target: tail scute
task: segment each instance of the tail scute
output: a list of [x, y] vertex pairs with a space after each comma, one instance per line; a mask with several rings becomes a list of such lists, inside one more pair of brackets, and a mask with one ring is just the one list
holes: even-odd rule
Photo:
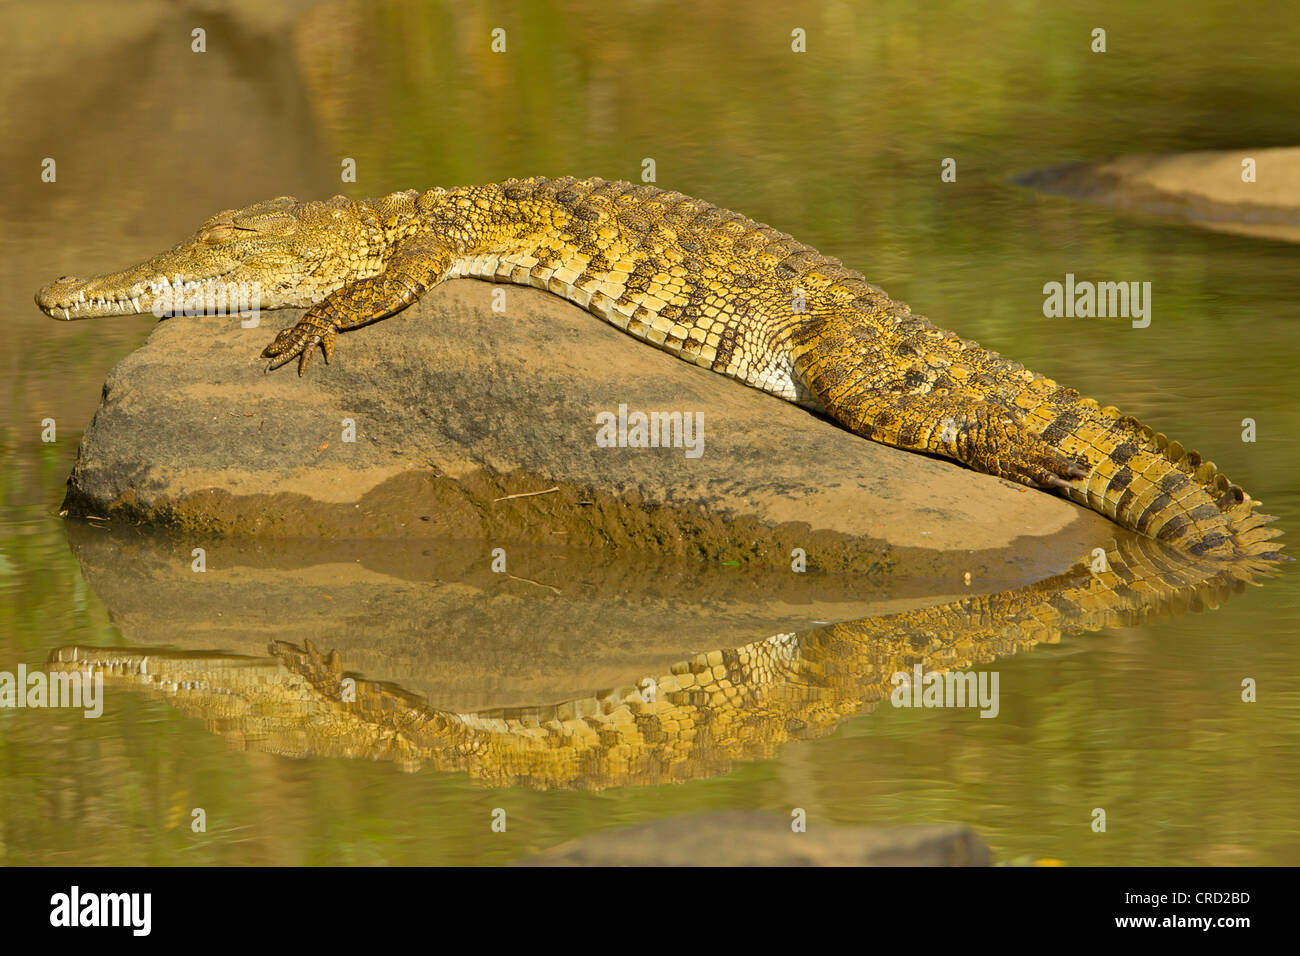
[[[1072, 484], [1071, 498], [1140, 533], [1162, 540], [1194, 555], [1227, 560], [1242, 560], [1257, 569], [1285, 558], [1274, 540], [1281, 532], [1268, 526], [1274, 519], [1255, 510], [1261, 505], [1201, 454], [1110, 406], [1102, 407], [1092, 400], [1080, 399], [1072, 403], [1078, 414], [1078, 425], [1058, 446], [1093, 463], [1092, 474]], [[1060, 415], [1059, 404], [1050, 414]]]

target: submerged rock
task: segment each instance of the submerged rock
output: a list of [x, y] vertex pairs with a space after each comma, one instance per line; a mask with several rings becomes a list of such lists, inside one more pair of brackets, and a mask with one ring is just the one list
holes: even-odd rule
[[992, 854], [985, 841], [969, 828], [951, 825], [880, 828], [810, 824], [806, 832], [792, 832], [790, 819], [769, 813], [750, 811], [721, 811], [659, 820], [636, 826], [591, 834], [527, 858], [515, 865], [534, 866], [987, 866], [992, 864]]
[[[811, 568], [887, 568], [903, 554], [959, 554], [962, 569], [975, 571], [1012, 549], [1046, 570], [1063, 567], [1110, 535], [1107, 521], [1062, 499], [940, 461], [866, 441], [802, 409], [645, 346], [580, 310], [540, 292], [462, 281], [446, 284], [400, 315], [341, 336], [333, 365], [316, 360], [301, 379], [289, 367], [267, 375], [259, 352], [279, 327], [296, 322], [295, 311], [265, 313], [260, 328], [243, 329], [234, 317], [180, 317], [161, 322], [145, 344], [114, 368], [80, 448], [65, 504], [70, 515], [93, 515], [201, 532], [267, 536], [452, 538], [641, 550], [789, 566], [793, 548], [804, 548]], [[621, 447], [601, 442], [637, 412], [682, 413], [674, 447]], [[493, 293], [506, 296], [506, 312], [492, 311]]]

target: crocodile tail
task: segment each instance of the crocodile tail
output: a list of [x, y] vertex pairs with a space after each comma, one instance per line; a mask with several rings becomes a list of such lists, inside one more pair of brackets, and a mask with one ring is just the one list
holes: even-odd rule
[[1103, 407], [1091, 399], [1076, 399], [1063, 407], [1036, 409], [1030, 418], [1048, 418], [1042, 436], [1064, 451], [1082, 457], [1092, 466], [1088, 476], [1071, 482], [1068, 497], [1127, 528], [1169, 544], [1192, 555], [1231, 560], [1245, 560], [1258, 567], [1285, 559], [1273, 539], [1282, 532], [1266, 526], [1276, 519], [1256, 511], [1259, 504], [1198, 453], [1110, 407]]

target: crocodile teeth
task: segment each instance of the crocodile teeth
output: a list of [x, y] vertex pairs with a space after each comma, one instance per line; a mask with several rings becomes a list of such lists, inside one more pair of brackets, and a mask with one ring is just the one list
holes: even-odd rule
[[69, 312], [67, 308], [64, 308], [63, 311], [65, 319], [65, 320], [69, 320], [70, 318]]
[[140, 302], [138, 297], [134, 297], [132, 300], [132, 304], [136, 312], [140, 312], [141, 310]]

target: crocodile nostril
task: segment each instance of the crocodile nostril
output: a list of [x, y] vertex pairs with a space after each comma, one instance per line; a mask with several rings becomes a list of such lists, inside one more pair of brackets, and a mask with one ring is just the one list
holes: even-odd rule
[[64, 275], [59, 277], [57, 281], [64, 281], [72, 279], [73, 277], [69, 275]]

